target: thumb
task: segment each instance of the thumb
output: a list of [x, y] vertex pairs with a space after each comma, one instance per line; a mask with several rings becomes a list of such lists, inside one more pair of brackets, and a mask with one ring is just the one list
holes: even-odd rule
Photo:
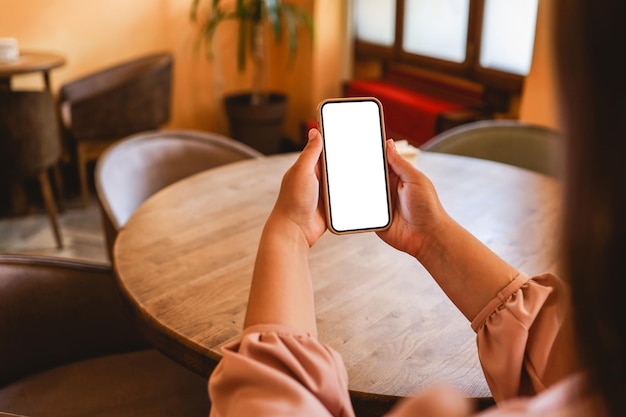
[[415, 170], [415, 166], [410, 162], [406, 159], [398, 152], [393, 139], [388, 139], [386, 144], [387, 148], [387, 156], [389, 165], [397, 176], [402, 179], [406, 179], [409, 174]]
[[299, 156], [298, 162], [308, 167], [313, 167], [318, 161], [321, 153], [322, 147], [322, 143], [320, 131], [314, 128], [308, 131], [308, 141], [306, 145]]

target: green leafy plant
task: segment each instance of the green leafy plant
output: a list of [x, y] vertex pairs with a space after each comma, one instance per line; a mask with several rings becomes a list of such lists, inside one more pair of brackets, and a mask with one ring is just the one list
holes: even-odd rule
[[294, 60], [298, 47], [299, 28], [303, 26], [312, 38], [313, 34], [313, 19], [310, 13], [297, 5], [277, 0], [212, 0], [206, 15], [201, 17], [201, 0], [192, 0], [189, 20], [200, 25], [200, 29], [197, 46], [203, 44], [208, 58], [213, 58], [213, 41], [216, 30], [220, 23], [229, 20], [234, 20], [238, 21], [237, 57], [238, 69], [242, 72], [246, 70], [248, 57], [252, 60], [254, 66], [252, 86], [252, 104], [261, 104], [265, 98], [262, 92], [264, 77], [267, 71], [267, 47], [266, 40], [268, 29], [277, 44], [281, 44], [286, 39], [290, 65]]

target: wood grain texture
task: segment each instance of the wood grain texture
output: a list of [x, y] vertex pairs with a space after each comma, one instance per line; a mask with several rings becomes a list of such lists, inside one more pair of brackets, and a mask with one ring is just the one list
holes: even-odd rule
[[[114, 263], [120, 287], [140, 326], [153, 343], [166, 354], [206, 377], [221, 357], [220, 347], [237, 339], [241, 331], [256, 251], [263, 225], [275, 201], [283, 174], [295, 159], [296, 154], [286, 154], [232, 164], [198, 174], [164, 189], [145, 202], [130, 219], [119, 235], [114, 250]], [[415, 259], [388, 246], [372, 233], [337, 236], [327, 232], [311, 251], [310, 258], [320, 339], [341, 353], [348, 369], [350, 392], [357, 398], [377, 398], [384, 401], [410, 395], [442, 380], [458, 387], [470, 397], [489, 397], [490, 393], [481, 370], [476, 351], [475, 336], [468, 322], [448, 299], [429, 274]], [[452, 216], [511, 264], [530, 275], [554, 269], [557, 252], [560, 187], [556, 180], [532, 172], [493, 162], [451, 155], [420, 152], [416, 163], [435, 183], [444, 206]]]

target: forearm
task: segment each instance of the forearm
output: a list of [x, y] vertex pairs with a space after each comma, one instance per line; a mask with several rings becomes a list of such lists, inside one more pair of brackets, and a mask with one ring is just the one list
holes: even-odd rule
[[264, 324], [268, 323], [288, 325], [304, 331], [316, 337], [317, 333], [315, 317], [313, 292], [308, 263], [308, 257], [309, 245], [300, 228], [296, 225], [277, 216], [270, 216], [262, 234], [254, 270], [244, 327], [248, 327], [255, 324]]
[[415, 256], [429, 272], [451, 300], [469, 320], [472, 320], [489, 301], [512, 280], [520, 273], [455, 221], [448, 217], [441, 224], [436, 232], [429, 235], [422, 244], [419, 252]]

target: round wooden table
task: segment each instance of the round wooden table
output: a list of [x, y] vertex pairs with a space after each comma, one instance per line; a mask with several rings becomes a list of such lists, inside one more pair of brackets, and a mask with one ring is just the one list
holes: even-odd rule
[[[172, 185], [154, 195], [135, 212], [119, 235], [114, 248], [114, 263], [120, 287], [141, 328], [154, 345], [166, 354], [202, 375], [208, 376], [221, 356], [220, 348], [240, 336], [257, 247], [264, 222], [275, 201], [283, 174], [296, 158], [296, 153], [240, 162], [203, 172]], [[449, 300], [427, 272], [415, 259], [388, 246], [373, 233], [337, 236], [327, 232], [313, 248], [310, 257], [320, 339], [341, 353], [349, 374], [349, 388], [353, 396], [380, 399], [408, 396], [437, 382], [445, 381], [456, 386], [472, 397], [489, 397], [490, 393], [478, 361], [474, 334], [469, 323]], [[432, 179], [448, 212], [497, 253], [519, 269], [530, 274], [553, 270], [557, 252], [557, 218], [559, 214], [560, 184], [552, 178], [499, 163], [452, 155], [420, 152], [416, 164]]]
[[0, 61], [0, 88], [6, 89], [10, 89], [10, 80], [12, 76], [36, 72], [41, 72], [44, 78], [44, 82], [46, 89], [50, 90], [50, 83], [49, 74], [50, 70], [63, 66], [66, 62], [65, 58], [58, 54], [48, 52], [28, 51], [21, 51], [17, 60], [8, 62]]

